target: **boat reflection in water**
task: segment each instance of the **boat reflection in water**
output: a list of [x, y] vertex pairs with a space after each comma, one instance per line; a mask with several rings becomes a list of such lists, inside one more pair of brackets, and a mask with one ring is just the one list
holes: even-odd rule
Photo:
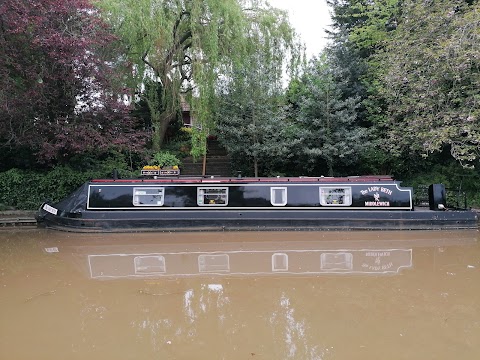
[[281, 274], [296, 275], [318, 275], [326, 273], [368, 273], [381, 274], [396, 273], [402, 268], [412, 266], [412, 250], [408, 249], [342, 250], [288, 250], [284, 248], [280, 248], [274, 251], [265, 251], [245, 250], [218, 252], [199, 252], [116, 254], [93, 254], [88, 256], [88, 264], [91, 277], [99, 279], [110, 278], [133, 277], [138, 278], [168, 276], [223, 275], [277, 275]]
[[[158, 234], [158, 238], [149, 234], [110, 234], [99, 237], [94, 235], [85, 234], [69, 235], [67, 240], [57, 242], [50, 247], [44, 248], [46, 252], [61, 253], [74, 259], [76, 264], [81, 266], [90, 278], [99, 280], [126, 278], [138, 279], [161, 278], [225, 276], [229, 277], [254, 276], [319, 276], [327, 274], [332, 275], [393, 275], [413, 266], [412, 260], [414, 249], [436, 246], [458, 245], [475, 242], [477, 233], [473, 231], [449, 232], [406, 232], [383, 232], [287, 233], [251, 233], [247, 232], [231, 233], [192, 233], [176, 234], [174, 238], [167, 234]], [[259, 236], [266, 240], [255, 240]], [[383, 239], [387, 233], [390, 239]]]

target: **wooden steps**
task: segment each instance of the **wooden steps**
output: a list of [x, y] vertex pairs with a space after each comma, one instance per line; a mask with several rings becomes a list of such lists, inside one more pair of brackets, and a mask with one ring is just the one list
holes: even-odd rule
[[[232, 176], [230, 157], [228, 155], [225, 149], [221, 146], [217, 140], [208, 140], [208, 147], [206, 165], [206, 175], [225, 176]], [[203, 165], [203, 159], [201, 158], [194, 162], [192, 157], [186, 157], [182, 162], [181, 175], [202, 175]]]

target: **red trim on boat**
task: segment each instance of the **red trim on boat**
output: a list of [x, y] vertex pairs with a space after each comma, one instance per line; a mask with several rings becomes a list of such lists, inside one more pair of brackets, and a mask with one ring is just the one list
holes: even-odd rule
[[99, 183], [105, 183], [109, 182], [122, 183], [250, 183], [254, 182], [261, 183], [281, 183], [290, 182], [294, 183], [317, 182], [327, 183], [344, 182], [360, 183], [365, 182], [393, 181], [393, 178], [389, 176], [360, 176], [356, 177], [297, 177], [293, 178], [289, 177], [269, 178], [248, 178], [250, 177], [238, 178], [210, 177], [199, 178], [197, 177], [190, 177], [160, 178], [154, 179], [150, 178], [140, 179], [94, 179], [90, 182]]

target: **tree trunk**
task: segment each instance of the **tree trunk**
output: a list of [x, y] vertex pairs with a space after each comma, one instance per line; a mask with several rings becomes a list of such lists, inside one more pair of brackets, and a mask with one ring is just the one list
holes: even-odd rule
[[[257, 143], [257, 139], [256, 132], [257, 131], [256, 126], [256, 115], [255, 108], [254, 106], [252, 113], [252, 121], [254, 128], [254, 133], [253, 140], [254, 145], [258, 144]], [[257, 177], [258, 177], [258, 160], [256, 154], [254, 157], [254, 176]]]
[[206, 174], [206, 166], [207, 156], [207, 152], [205, 151], [203, 158], [202, 174], [202, 176], [205, 176]]
[[152, 149], [156, 152], [160, 151], [164, 142], [166, 133], [169, 125], [175, 117], [174, 115], [165, 112], [161, 114], [157, 120], [152, 119], [153, 126], [153, 130]]
[[327, 162], [328, 166], [328, 175], [329, 177], [333, 177], [334, 172], [333, 171], [333, 165], [332, 161], [329, 161]]
[[152, 148], [154, 152], [159, 152], [162, 141], [161, 138], [161, 125], [160, 120], [155, 120], [152, 118], [153, 129], [152, 144]]

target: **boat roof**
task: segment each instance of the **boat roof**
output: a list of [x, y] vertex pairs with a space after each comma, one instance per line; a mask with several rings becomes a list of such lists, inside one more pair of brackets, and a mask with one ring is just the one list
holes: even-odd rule
[[394, 181], [393, 177], [388, 175], [365, 175], [363, 176], [333, 177], [326, 177], [322, 176], [318, 177], [307, 177], [303, 176], [297, 177], [232, 177], [210, 176], [173, 176], [152, 178], [150, 177], [145, 177], [133, 179], [96, 179], [89, 181], [92, 183], [103, 183], [107, 182], [126, 183], [283, 183], [287, 182], [298, 183], [312, 183], [316, 182], [321, 183], [361, 183], [384, 182], [390, 182]]

